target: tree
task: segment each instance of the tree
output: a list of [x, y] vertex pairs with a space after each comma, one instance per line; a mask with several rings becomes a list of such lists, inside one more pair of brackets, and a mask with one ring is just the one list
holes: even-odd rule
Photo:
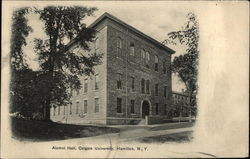
[[44, 21], [44, 30], [48, 38], [46, 39], [35, 39], [35, 50], [39, 57], [39, 62], [41, 67], [41, 71], [46, 80], [44, 80], [47, 88], [47, 92], [44, 97], [44, 101], [43, 105], [44, 115], [45, 120], [50, 120], [50, 108], [53, 103], [54, 106], [59, 105], [67, 104], [70, 98], [70, 94], [68, 93], [70, 89], [81, 89], [81, 84], [78, 76], [83, 74], [88, 75], [93, 73], [93, 67], [100, 64], [101, 54], [96, 53], [90, 54], [84, 54], [84, 52], [72, 52], [69, 45], [65, 44], [65, 40], [67, 39], [75, 41], [78, 45], [81, 48], [88, 51], [90, 50], [89, 44], [95, 40], [95, 30], [91, 28], [86, 28], [82, 22], [86, 16], [92, 15], [98, 9], [94, 8], [89, 8], [76, 6], [72, 7], [56, 6], [51, 6], [41, 9], [36, 9], [35, 13], [39, 14], [40, 20]]
[[41, 113], [41, 107], [43, 100], [43, 94], [47, 92], [42, 89], [46, 89], [46, 85], [43, 84], [43, 81], [41, 77], [41, 73], [37, 71], [34, 71], [30, 69], [20, 69], [15, 71], [16, 72], [12, 74], [12, 79], [10, 83], [11, 87], [11, 102], [10, 113], [14, 113], [17, 112], [23, 116], [26, 117], [31, 117], [35, 113]]
[[169, 43], [176, 44], [175, 41], [176, 40], [182, 44], [187, 46], [186, 53], [183, 55], [178, 56], [174, 58], [174, 59], [171, 66], [173, 74], [175, 72], [185, 85], [187, 90], [191, 96], [196, 96], [197, 92], [197, 77], [198, 57], [199, 53], [198, 48], [199, 35], [198, 31], [199, 31], [198, 25], [197, 18], [194, 13], [189, 13], [187, 16], [188, 20], [187, 21], [184, 25], [181, 30], [168, 33], [169, 38], [162, 43]]
[[11, 44], [10, 50], [11, 70], [14, 71], [20, 69], [21, 69], [27, 68], [27, 65], [25, 61], [23, 52], [22, 47], [26, 45], [27, 45], [26, 40], [26, 38], [32, 30], [32, 29], [27, 23], [28, 21], [25, 16], [30, 12], [30, 8], [26, 7], [27, 8], [21, 8], [13, 12], [12, 21], [12, 25]]
[[[24, 56], [22, 48], [23, 46], [27, 45], [26, 40], [26, 38], [32, 30], [32, 28], [27, 24], [28, 20], [26, 19], [26, 15], [32, 10], [26, 6], [25, 8], [21, 8], [16, 10], [13, 12], [11, 29], [12, 33], [11, 35], [10, 56], [10, 64], [11, 74], [10, 95], [10, 112], [25, 112], [22, 110], [26, 109], [27, 106], [25, 102], [28, 97], [24, 93], [30, 90], [24, 90], [27, 88], [25, 84], [29, 83], [30, 78], [27, 78], [33, 76], [31, 70], [29, 69]], [[23, 108], [20, 107], [23, 106]], [[23, 100], [22, 102], [20, 101]]]

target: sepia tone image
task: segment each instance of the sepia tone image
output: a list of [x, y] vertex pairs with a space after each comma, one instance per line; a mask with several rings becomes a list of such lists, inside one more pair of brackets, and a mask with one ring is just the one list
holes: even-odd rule
[[[179, 9], [177, 4], [173, 4], [169, 2], [117, 2], [113, 1], [105, 2], [71, 2], [65, 3], [41, 2], [41, 5], [20, 3], [14, 7], [10, 7], [10, 2], [5, 4], [10, 8], [9, 14], [9, 50], [7, 59], [9, 72], [8, 105], [2, 112], [6, 112], [4, 119], [9, 131], [9, 139], [8, 144], [19, 148], [18, 156], [4, 148], [5, 156], [18, 157], [55, 157], [78, 158], [99, 157], [103, 158], [132, 157], [164, 157], [168, 158], [205, 157], [214, 157], [227, 156], [227, 153], [215, 153], [207, 147], [200, 150], [196, 150], [201, 141], [196, 140], [205, 126], [198, 123], [204, 123], [204, 101], [210, 103], [201, 95], [205, 85], [200, 82], [203, 78], [201, 70], [205, 66], [200, 61], [204, 41], [199, 40], [203, 34], [200, 23], [204, 24], [199, 12], [193, 7]], [[27, 151], [31, 147], [35, 148], [34, 154], [29, 155]], [[210, 120], [210, 125], [218, 130], [214, 121]], [[240, 153], [236, 153], [230, 156], [244, 155], [245, 150]], [[243, 114], [242, 121], [246, 119]], [[212, 109], [208, 105], [206, 109]]]

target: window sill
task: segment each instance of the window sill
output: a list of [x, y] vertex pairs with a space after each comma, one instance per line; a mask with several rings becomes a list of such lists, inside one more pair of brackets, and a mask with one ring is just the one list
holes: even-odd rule
[[117, 59], [122, 60], [124, 59], [122, 57], [118, 57], [116, 56]]

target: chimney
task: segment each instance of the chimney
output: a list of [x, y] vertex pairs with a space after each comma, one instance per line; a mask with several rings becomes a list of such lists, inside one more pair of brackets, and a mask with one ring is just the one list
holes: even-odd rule
[[184, 93], [184, 89], [182, 89], [182, 93]]

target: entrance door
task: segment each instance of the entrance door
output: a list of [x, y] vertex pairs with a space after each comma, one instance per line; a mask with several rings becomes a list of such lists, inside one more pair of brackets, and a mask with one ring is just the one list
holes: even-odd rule
[[142, 118], [146, 118], [144, 117], [149, 115], [149, 105], [148, 101], [143, 101], [142, 106]]

